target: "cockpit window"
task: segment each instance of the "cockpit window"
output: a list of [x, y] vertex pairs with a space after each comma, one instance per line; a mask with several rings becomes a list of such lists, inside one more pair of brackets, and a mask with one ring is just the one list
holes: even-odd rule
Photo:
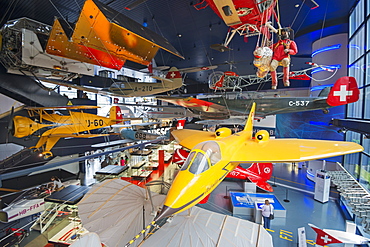
[[219, 145], [218, 146], [217, 142], [211, 141], [205, 141], [207, 142], [203, 142], [195, 146], [194, 149], [199, 149], [204, 151], [207, 157], [208, 156], [209, 158], [211, 163], [211, 167], [212, 166], [218, 162], [220, 159], [221, 161], [221, 153]]
[[209, 169], [209, 163], [207, 158], [203, 153], [199, 152], [197, 152], [196, 156], [193, 161], [190, 167], [189, 172], [193, 173], [193, 174], [197, 175]]
[[196, 152], [195, 153], [194, 151], [190, 153], [185, 162], [181, 168], [181, 170], [186, 170], [188, 167], [194, 156]]

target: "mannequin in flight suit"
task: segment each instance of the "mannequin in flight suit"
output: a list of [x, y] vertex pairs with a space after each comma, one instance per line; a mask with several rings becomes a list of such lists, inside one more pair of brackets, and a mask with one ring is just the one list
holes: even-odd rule
[[290, 55], [295, 55], [298, 51], [296, 43], [292, 40], [289, 39], [290, 32], [288, 28], [284, 28], [280, 30], [279, 41], [272, 46], [273, 53], [272, 60], [270, 66], [270, 71], [272, 82], [272, 89], [276, 89], [277, 85], [277, 77], [276, 70], [279, 65], [283, 67], [283, 82], [286, 87], [290, 86], [289, 77]]

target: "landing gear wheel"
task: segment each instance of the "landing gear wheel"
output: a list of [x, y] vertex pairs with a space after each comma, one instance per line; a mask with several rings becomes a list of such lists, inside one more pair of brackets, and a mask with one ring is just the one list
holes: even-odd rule
[[53, 155], [50, 151], [46, 151], [41, 153], [43, 157], [44, 160], [46, 160], [50, 159]]

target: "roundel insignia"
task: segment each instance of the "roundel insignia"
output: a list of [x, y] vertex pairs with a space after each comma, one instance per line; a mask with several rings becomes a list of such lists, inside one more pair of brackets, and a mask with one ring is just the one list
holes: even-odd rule
[[271, 171], [269, 167], [265, 167], [264, 170], [265, 173], [270, 173], [270, 171]]

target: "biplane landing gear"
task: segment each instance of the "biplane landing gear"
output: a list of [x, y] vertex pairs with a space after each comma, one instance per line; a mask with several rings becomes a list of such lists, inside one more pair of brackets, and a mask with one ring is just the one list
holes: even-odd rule
[[39, 149], [34, 146], [33, 146], [29, 148], [31, 151], [31, 153], [35, 153], [39, 151]]
[[227, 47], [223, 44], [213, 44], [209, 47], [212, 49], [216, 50], [220, 52], [230, 51], [231, 49]]
[[50, 158], [54, 155], [49, 151], [45, 151], [40, 154], [43, 158], [45, 160], [51, 159]]

